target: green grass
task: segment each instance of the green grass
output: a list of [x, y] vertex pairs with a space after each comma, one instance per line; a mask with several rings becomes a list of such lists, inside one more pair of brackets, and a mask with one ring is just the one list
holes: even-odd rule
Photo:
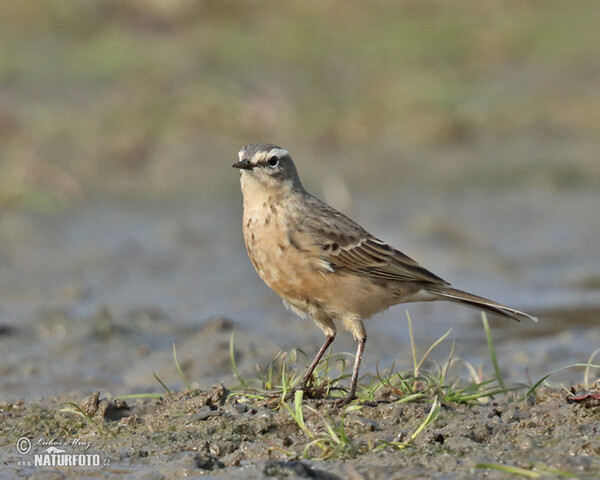
[[[233, 372], [239, 383], [234, 389], [233, 394], [270, 405], [282, 406], [284, 401], [292, 395], [301, 382], [304, 372], [296, 367], [299, 356], [308, 361], [306, 354], [301, 349], [295, 349], [290, 352], [279, 352], [270, 363], [266, 371], [260, 374], [258, 378], [247, 379], [242, 376], [237, 367], [234, 348], [234, 331], [230, 338], [230, 360]], [[322, 398], [327, 397], [333, 392], [342, 389], [340, 382], [350, 377], [350, 372], [346, 372], [346, 359], [353, 356], [347, 353], [335, 354], [325, 355], [315, 370], [313, 377], [308, 383], [310, 396]], [[339, 365], [340, 374], [332, 378], [329, 377], [333, 370], [332, 364]]]
[[[336, 420], [330, 413], [324, 413], [305, 401], [305, 393], [297, 389], [303, 377], [303, 371], [296, 368], [299, 354], [307, 362], [306, 354], [299, 350], [294, 350], [290, 353], [280, 352], [273, 360], [265, 372], [256, 379], [244, 379], [236, 366], [233, 344], [234, 334], [232, 333], [230, 344], [230, 357], [233, 371], [240, 384], [230, 395], [255, 403], [287, 411], [307, 439], [300, 454], [303, 458], [327, 460], [343, 457], [353, 457], [365, 451], [386, 448], [403, 449], [409, 447], [418, 435], [436, 419], [440, 411], [440, 403], [433, 388], [428, 394], [422, 386], [424, 378], [432, 378], [418, 375], [423, 364], [432, 351], [451, 332], [447, 333], [432, 345], [420, 359], [416, 355], [416, 349], [412, 335], [412, 326], [409, 318], [409, 326], [413, 347], [414, 370], [417, 374], [414, 382], [400, 377], [393, 379], [393, 372], [385, 376], [378, 375], [378, 380], [357, 392], [357, 400], [343, 409]], [[373, 402], [377, 391], [384, 387], [395, 388], [398, 382], [405, 388], [396, 403], [403, 403], [411, 401], [431, 400], [431, 407], [427, 416], [417, 427], [406, 442], [392, 442], [379, 440], [374, 444], [366, 445], [348, 435], [344, 423], [347, 414], [360, 410], [362, 404]], [[309, 397], [325, 399], [338, 399], [346, 393], [342, 383], [348, 380], [351, 374], [345, 367], [353, 363], [346, 360], [353, 358], [351, 354], [342, 353], [326, 355], [316, 368], [308, 389]], [[277, 448], [290, 456], [297, 456], [298, 452]], [[304, 420], [307, 413], [312, 416], [311, 428]], [[330, 375], [335, 371], [340, 372], [334, 376]]]
[[[474, 367], [463, 359], [454, 357], [454, 343], [447, 361], [441, 364], [430, 359], [432, 353], [447, 337], [452, 331], [447, 332], [429, 346], [421, 356], [418, 352], [410, 318], [407, 312], [407, 322], [411, 345], [413, 369], [406, 371], [396, 371], [394, 364], [384, 372], [377, 371], [375, 378], [368, 385], [358, 385], [357, 398], [352, 405], [376, 402], [378, 394], [385, 390], [394, 398], [394, 402], [403, 403], [414, 401], [437, 401], [459, 403], [488, 402], [491, 397], [520, 390], [525, 390], [529, 387], [523, 384], [507, 386], [502, 378], [487, 319], [483, 314], [483, 325], [487, 337], [491, 361], [494, 367], [495, 376], [488, 379], [481, 378]], [[234, 352], [232, 335], [230, 343], [230, 359], [234, 373], [239, 382], [233, 394], [271, 405], [282, 406], [302, 380], [303, 370], [297, 368], [298, 354], [306, 358], [302, 351], [297, 350], [287, 353], [281, 352], [276, 356], [267, 369], [259, 378], [249, 380], [242, 377], [237, 368]], [[337, 399], [345, 394], [345, 382], [352, 374], [345, 367], [352, 364], [353, 355], [348, 353], [326, 355], [316, 369], [308, 392], [308, 397]], [[471, 379], [467, 382], [459, 376], [452, 379], [448, 378], [449, 368], [460, 364]], [[429, 369], [423, 368], [426, 363], [430, 365]]]
[[[302, 454], [303, 458], [333, 459], [341, 457], [354, 456], [358, 453], [358, 449], [346, 434], [344, 428], [344, 414], [337, 423], [329, 414], [324, 415], [314, 408], [303, 404], [303, 391], [297, 390], [294, 394], [293, 404], [283, 403], [284, 406], [309, 441], [305, 446]], [[304, 419], [304, 410], [305, 408], [317, 416], [320, 424], [318, 429], [312, 429], [307, 426]]]
[[[320, 412], [308, 401], [310, 397], [332, 402], [344, 395], [350, 372], [346, 370], [346, 365], [352, 365], [352, 354], [330, 354], [316, 367], [312, 383], [307, 393], [296, 389], [300, 384], [304, 370], [297, 368], [299, 354], [308, 363], [306, 356], [298, 349], [288, 353], [280, 352], [259, 378], [247, 379], [240, 374], [235, 359], [232, 334], [230, 344], [230, 358], [233, 370], [239, 384], [230, 394], [244, 401], [287, 411], [307, 440], [301, 452], [303, 458], [326, 459], [354, 456], [364, 451], [386, 448], [404, 449], [411, 446], [417, 437], [438, 419], [443, 404], [489, 404], [492, 400], [523, 401], [553, 374], [570, 368], [583, 367], [586, 384], [588, 383], [590, 370], [600, 367], [592, 363], [600, 350], [593, 352], [588, 363], [574, 364], [552, 371], [530, 386], [525, 384], [507, 384], [501, 374], [500, 363], [496, 355], [490, 327], [486, 315], [482, 312], [482, 323], [487, 339], [490, 360], [494, 374], [491, 378], [483, 378], [476, 368], [463, 359], [454, 357], [455, 345], [451, 347], [449, 357], [442, 363], [431, 360], [432, 353], [443, 343], [451, 331], [447, 332], [429, 346], [421, 356], [418, 351], [410, 317], [407, 311], [407, 321], [412, 353], [412, 369], [405, 371], [396, 371], [393, 364], [385, 373], [377, 371], [375, 378], [365, 385], [358, 384], [357, 399], [340, 411], [336, 418]], [[349, 413], [382, 403], [404, 404], [412, 402], [430, 404], [428, 414], [405, 441], [393, 442], [378, 440], [373, 444], [365, 446], [347, 434], [344, 424], [345, 418]], [[461, 376], [450, 378], [449, 369], [457, 365], [462, 366], [468, 377], [468, 382]], [[309, 427], [305, 419], [308, 413], [316, 420], [316, 426]], [[549, 470], [545, 473], [529, 472], [533, 479], [538, 475], [545, 475]], [[280, 449], [291, 456], [299, 453]], [[495, 468], [488, 465], [477, 468]]]

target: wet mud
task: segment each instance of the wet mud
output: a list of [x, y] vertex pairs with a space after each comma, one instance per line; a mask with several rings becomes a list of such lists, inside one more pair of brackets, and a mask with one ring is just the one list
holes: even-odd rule
[[[332, 401], [304, 399], [304, 419], [307, 429], [317, 435], [326, 435], [325, 420], [343, 425], [347, 441], [342, 452], [315, 446], [285, 408], [274, 409], [235, 394], [221, 384], [207, 390], [166, 395], [160, 400], [119, 400], [104, 398], [99, 391], [86, 398], [64, 396], [33, 402], [1, 403], [4, 471], [22, 475], [37, 473], [36, 478], [106, 478], [116, 477], [153, 479], [190, 477], [229, 478], [409, 479], [517, 478], [514, 474], [498, 470], [502, 467], [515, 467], [543, 478], [561, 478], [560, 472], [582, 479], [596, 479], [600, 474], [600, 386], [574, 398], [568, 391], [542, 387], [522, 402], [498, 401], [483, 405], [464, 405], [443, 403], [437, 419], [405, 446], [401, 447], [428, 414], [432, 404], [426, 402], [401, 404], [381, 400], [350, 412], [337, 408]], [[46, 469], [16, 465], [22, 455], [8, 452], [7, 445], [15, 445], [21, 435], [31, 438], [38, 452], [44, 449], [35, 442], [53, 439], [55, 444], [66, 445], [76, 437], [80, 445], [89, 445], [85, 452], [98, 454], [107, 464], [94, 469]], [[61, 411], [66, 401], [78, 404], [89, 417]], [[40, 477], [42, 470], [56, 476]], [[64, 449], [76, 450], [75, 445]]]

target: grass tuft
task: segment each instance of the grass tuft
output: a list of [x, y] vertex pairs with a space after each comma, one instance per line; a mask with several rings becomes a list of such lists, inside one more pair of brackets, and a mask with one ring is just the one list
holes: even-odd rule
[[[488, 403], [497, 396], [509, 394], [514, 391], [528, 389], [527, 385], [507, 385], [501, 375], [489, 325], [486, 316], [482, 317], [495, 377], [486, 379], [467, 361], [455, 356], [455, 343], [451, 345], [450, 352], [445, 362], [441, 363], [431, 359], [433, 353], [450, 335], [451, 329], [430, 345], [422, 356], [419, 355], [410, 317], [407, 311], [407, 322], [412, 354], [412, 368], [407, 371], [397, 371], [394, 363], [388, 370], [381, 372], [378, 366], [376, 376], [367, 384], [359, 387], [356, 400], [344, 408], [335, 419], [328, 413], [323, 413], [315, 408], [311, 402], [311, 398], [335, 401], [345, 393], [345, 383], [351, 373], [346, 367], [353, 355], [345, 353], [327, 355], [318, 365], [306, 391], [297, 390], [302, 378], [303, 370], [297, 367], [299, 354], [308, 362], [305, 354], [300, 350], [278, 353], [267, 369], [258, 379], [250, 380], [243, 378], [236, 365], [233, 344], [233, 333], [230, 342], [230, 353], [232, 368], [239, 384], [231, 395], [287, 412], [307, 439], [301, 454], [303, 458], [326, 459], [354, 456], [364, 451], [388, 448], [404, 449], [412, 445], [416, 438], [437, 420], [443, 403]], [[396, 404], [419, 403], [430, 404], [427, 415], [404, 441], [373, 440], [367, 445], [359, 444], [347, 432], [345, 421], [348, 414], [379, 403]], [[457, 366], [466, 372], [468, 380], [459, 375], [451, 379], [450, 373]], [[286, 454], [295, 455], [300, 453], [290, 452], [286, 450]], [[312, 422], [307, 421], [307, 414]]]

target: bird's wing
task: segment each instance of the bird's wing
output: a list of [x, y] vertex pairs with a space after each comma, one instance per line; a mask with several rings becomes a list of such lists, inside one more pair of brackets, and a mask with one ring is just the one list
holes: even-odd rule
[[419, 263], [372, 235], [351, 219], [314, 197], [309, 196], [307, 208], [298, 217], [294, 230], [289, 232], [291, 244], [308, 246], [311, 251], [316, 251], [321, 259], [329, 264], [334, 271], [343, 270], [375, 279], [391, 281], [415, 281], [439, 284], [448, 284], [444, 280], [422, 267]]

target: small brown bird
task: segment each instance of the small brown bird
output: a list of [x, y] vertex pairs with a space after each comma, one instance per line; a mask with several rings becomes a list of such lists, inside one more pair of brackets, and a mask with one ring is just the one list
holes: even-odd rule
[[335, 319], [340, 320], [345, 328], [351, 332], [358, 343], [350, 388], [341, 404], [349, 403], [355, 396], [360, 364], [367, 336], [363, 320], [396, 304], [421, 301], [447, 300], [460, 303], [519, 321], [524, 318], [538, 321], [535, 317], [487, 299], [451, 287], [448, 282], [427, 270], [414, 260], [372, 235], [352, 220], [307, 192], [303, 187], [292, 159], [287, 150], [272, 144], [261, 143], [244, 146], [239, 152], [239, 160], [232, 166], [239, 169], [244, 202], [243, 229], [246, 248], [251, 261], [259, 275], [267, 285], [279, 295], [290, 309], [301, 316], [310, 315], [327, 338], [303, 378], [301, 388], [304, 389], [316, 366], [336, 335]]

